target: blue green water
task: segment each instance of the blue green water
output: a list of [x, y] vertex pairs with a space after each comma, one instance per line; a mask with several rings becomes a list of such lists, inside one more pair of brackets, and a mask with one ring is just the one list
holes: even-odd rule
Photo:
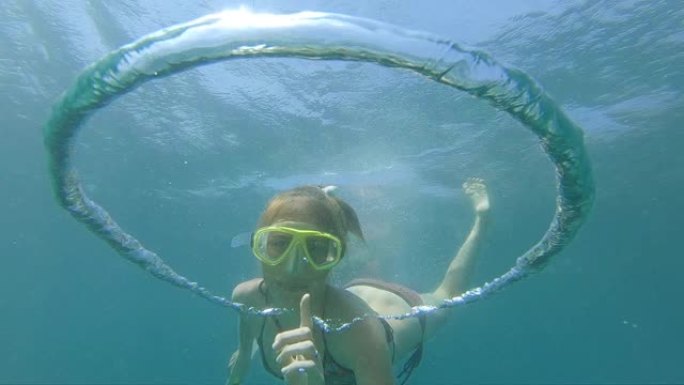
[[[76, 161], [88, 193], [105, 206], [124, 227], [186, 275], [225, 296], [237, 282], [258, 275], [258, 267], [245, 248], [231, 248], [232, 236], [250, 230], [266, 199], [276, 191], [302, 183], [334, 183], [358, 212], [370, 245], [357, 253], [373, 254], [381, 268], [373, 274], [424, 290], [430, 289], [468, 229], [472, 216], [459, 186], [469, 175], [485, 178], [491, 190], [494, 220], [473, 281], [478, 284], [501, 273], [544, 232], [552, 215], [555, 197], [553, 170], [532, 135], [512, 119], [477, 100], [408, 73], [360, 63], [314, 63], [291, 59], [262, 59], [218, 64], [145, 85], [93, 117], [78, 140]], [[477, 47], [534, 76], [569, 114], [584, 127], [598, 189], [594, 211], [577, 238], [545, 271], [484, 302], [455, 310], [453, 320], [433, 341], [412, 383], [609, 383], [682, 382], [684, 374], [679, 364], [682, 316], [678, 308], [679, 272], [684, 265], [675, 249], [682, 202], [677, 193], [683, 181], [680, 129], [684, 10], [680, 2], [496, 2], [481, 6], [428, 1], [415, 5], [387, 2], [360, 4], [292, 2], [285, 5], [257, 1], [250, 4], [257, 11], [286, 12], [313, 9], [368, 17], [431, 32]], [[184, 3], [121, 2], [116, 4], [14, 1], [1, 9], [0, 73], [3, 125], [0, 197], [6, 208], [0, 222], [3, 264], [0, 303], [0, 383], [221, 383], [227, 374], [225, 364], [236, 343], [236, 314], [160, 282], [123, 260], [59, 209], [51, 194], [40, 130], [52, 104], [86, 64], [143, 34], [234, 5], [226, 2]], [[255, 361], [251, 379], [256, 383], [273, 383]]]

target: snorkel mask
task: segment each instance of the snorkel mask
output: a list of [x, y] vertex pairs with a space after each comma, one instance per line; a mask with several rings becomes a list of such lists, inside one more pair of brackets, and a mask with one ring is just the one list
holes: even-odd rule
[[328, 270], [340, 262], [343, 252], [342, 241], [337, 237], [329, 233], [312, 230], [303, 230], [281, 226], [269, 226], [257, 230], [252, 237], [252, 250], [256, 258], [267, 265], [274, 266], [280, 264], [299, 248], [310, 265], [317, 270]]

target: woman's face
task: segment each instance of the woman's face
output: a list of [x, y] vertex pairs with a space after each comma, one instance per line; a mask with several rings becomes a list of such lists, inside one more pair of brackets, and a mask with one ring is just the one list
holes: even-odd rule
[[[289, 251], [284, 260], [275, 266], [268, 265], [262, 263], [263, 276], [268, 282], [277, 286], [283, 290], [297, 292], [306, 292], [314, 284], [324, 282], [327, 278], [329, 270], [317, 270], [308, 262], [304, 249], [300, 244]], [[271, 223], [265, 225], [270, 226], [282, 226], [302, 230], [313, 230], [325, 232], [331, 232], [330, 228], [325, 228], [320, 218], [308, 204], [307, 199], [303, 198], [295, 198], [281, 209]], [[277, 244], [273, 247], [282, 247]]]

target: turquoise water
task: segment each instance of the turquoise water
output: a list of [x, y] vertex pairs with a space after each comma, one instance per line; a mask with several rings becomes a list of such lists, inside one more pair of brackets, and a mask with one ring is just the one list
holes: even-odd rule
[[[257, 265], [244, 247], [231, 248], [232, 237], [251, 229], [266, 199], [278, 190], [302, 183], [334, 183], [357, 210], [370, 242], [356, 253], [377, 258], [378, 276], [428, 291], [444, 268], [473, 219], [459, 185], [469, 176], [482, 176], [491, 189], [494, 220], [474, 278], [477, 284], [500, 274], [545, 231], [553, 211], [555, 196], [552, 167], [534, 139], [519, 123], [479, 101], [405, 72], [359, 63], [314, 63], [291, 59], [260, 59], [218, 64], [145, 85], [93, 117], [78, 140], [75, 159], [87, 192], [110, 210], [118, 222], [183, 273], [225, 296], [237, 282], [258, 275]], [[593, 164], [598, 191], [593, 213], [575, 241], [543, 272], [486, 301], [456, 310], [452, 320], [431, 345], [412, 383], [608, 383], [683, 382], [678, 353], [683, 315], [677, 309], [678, 274], [683, 264], [673, 249], [682, 203], [675, 194], [682, 181], [678, 123], [681, 117], [682, 7], [679, 2], [528, 2], [479, 6], [426, 2], [413, 6], [387, 2], [364, 5], [253, 2], [255, 10], [285, 12], [312, 9], [359, 15], [431, 32], [489, 51], [497, 58], [534, 76], [584, 130]], [[1, 290], [0, 383], [221, 383], [225, 377], [225, 363], [235, 344], [235, 313], [163, 284], [122, 259], [58, 208], [50, 190], [40, 128], [49, 115], [50, 106], [86, 64], [143, 34], [235, 4], [208, 2], [201, 6], [123, 2], [116, 4], [16, 1], [3, 7], [0, 73], [5, 136], [0, 152], [3, 178], [0, 199], [7, 207], [0, 223], [5, 264]], [[255, 383], [272, 383], [255, 362], [252, 378]]]

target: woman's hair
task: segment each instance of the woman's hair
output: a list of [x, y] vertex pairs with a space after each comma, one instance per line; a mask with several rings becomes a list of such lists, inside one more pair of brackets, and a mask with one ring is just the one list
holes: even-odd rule
[[306, 204], [306, 209], [326, 231], [341, 239], [346, 250], [347, 233], [351, 233], [363, 240], [363, 235], [357, 215], [351, 206], [339, 198], [332, 195], [329, 191], [333, 189], [322, 186], [301, 186], [280, 193], [273, 197], [268, 203], [258, 222], [258, 228], [269, 226], [278, 218], [285, 208], [295, 200], [302, 199]]

